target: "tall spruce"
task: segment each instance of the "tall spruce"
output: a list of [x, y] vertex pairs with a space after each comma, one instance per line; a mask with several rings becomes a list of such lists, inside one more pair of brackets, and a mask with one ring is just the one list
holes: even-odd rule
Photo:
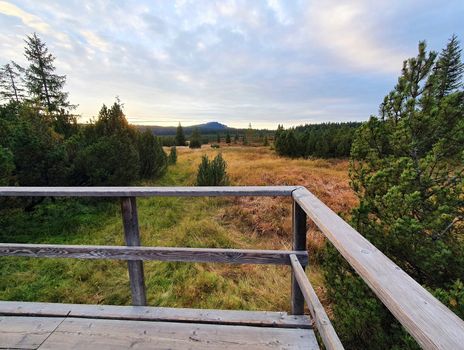
[[24, 72], [24, 69], [19, 65], [13, 61], [0, 68], [0, 97], [7, 101], [12, 101], [19, 102], [24, 99], [25, 95], [24, 96], [25, 91], [21, 74]]
[[[464, 243], [462, 236], [464, 213], [463, 189], [464, 185], [464, 91], [459, 89], [458, 82], [462, 79], [461, 58], [454, 55], [461, 50], [454, 35], [438, 59], [435, 52], [427, 52], [425, 42], [420, 42], [418, 55], [405, 61], [402, 73], [393, 91], [387, 95], [380, 107], [380, 117], [373, 116], [358, 130], [352, 148], [352, 158], [350, 168], [351, 185], [360, 200], [352, 215], [352, 223], [358, 231], [416, 280], [427, 288], [460, 317], [464, 319]], [[336, 251], [329, 245], [326, 263], [326, 277], [328, 293], [332, 301], [336, 327], [347, 348], [392, 349], [414, 349], [418, 347], [409, 335], [405, 333], [394, 318]]]
[[185, 146], [186, 144], [186, 140], [183, 129], [180, 123], [179, 122], [177, 129], [176, 128], [176, 133], [175, 140], [176, 146]]
[[25, 80], [27, 88], [31, 97], [37, 101], [43, 107], [47, 109], [50, 113], [59, 112], [63, 109], [72, 109], [73, 107], [68, 101], [68, 93], [63, 90], [66, 80], [66, 75], [57, 75], [55, 72], [56, 68], [54, 64], [55, 58], [48, 50], [46, 43], [39, 38], [35, 32], [30, 36], [26, 36], [25, 57], [29, 61], [29, 65], [26, 69]]

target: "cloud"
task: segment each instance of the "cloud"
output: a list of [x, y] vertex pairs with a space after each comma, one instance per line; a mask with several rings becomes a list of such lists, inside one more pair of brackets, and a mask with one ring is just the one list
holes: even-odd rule
[[71, 47], [69, 37], [59, 31], [54, 31], [49, 24], [44, 21], [39, 17], [25, 11], [13, 4], [5, 1], [0, 1], [0, 14], [1, 14], [18, 18], [27, 26], [35, 31], [48, 34], [52, 36], [58, 40], [58, 44], [64, 47], [69, 48]]
[[316, 1], [308, 8], [307, 19], [307, 28], [312, 39], [329, 50], [341, 65], [349, 65], [354, 68], [375, 71], [383, 73], [397, 73], [403, 60], [407, 57], [407, 53], [386, 42], [378, 32], [378, 28], [386, 29], [374, 14], [382, 11], [385, 3], [380, 2], [356, 1], [345, 2], [333, 1]]
[[0, 1], [0, 13], [5, 15], [19, 18], [24, 24], [37, 31], [46, 33], [50, 31], [50, 26], [39, 17], [31, 14], [8, 2], [4, 1]]
[[205, 0], [152, 1], [148, 0], [96, 0], [87, 2], [80, 0], [56, 0], [52, 2], [41, 2], [34, 0], [0, 0], [0, 58], [21, 60], [24, 36], [36, 30], [57, 58], [56, 65], [58, 74], [66, 74], [71, 101], [79, 106], [78, 112], [87, 118], [97, 113], [102, 103], [111, 103], [117, 94], [124, 100], [129, 120], [155, 124], [174, 124], [178, 121], [188, 124], [217, 119], [227, 124], [245, 127], [251, 120], [254, 126], [274, 127], [282, 122], [287, 126], [297, 123], [367, 119], [370, 114], [376, 112], [379, 103], [395, 82], [404, 60], [414, 54], [419, 40], [427, 39], [433, 49], [440, 49], [453, 31], [463, 38], [462, 16], [464, 5], [461, 0], [450, 0], [442, 4], [432, 0], [390, 1], [346, 0], [299, 0], [295, 1], [273, 0], [264, 1], [226, 0], [216, 2]]
[[92, 46], [102, 51], [108, 51], [110, 47], [110, 44], [99, 36], [93, 32], [89, 30], [83, 30], [79, 32], [81, 33], [79, 34], [83, 35], [87, 42]]

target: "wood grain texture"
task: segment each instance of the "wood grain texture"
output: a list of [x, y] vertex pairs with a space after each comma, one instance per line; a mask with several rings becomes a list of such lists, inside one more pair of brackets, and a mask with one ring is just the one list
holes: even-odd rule
[[[293, 201], [292, 210], [292, 220], [293, 242], [293, 250], [298, 251], [306, 251], [306, 235], [307, 231], [306, 222], [307, 218], [306, 214], [299, 204]], [[294, 274], [292, 274], [291, 283], [291, 313], [295, 315], [300, 315], [304, 314], [304, 297], [301, 290], [299, 285], [295, 278]]]
[[[124, 231], [125, 241], [127, 246], [141, 246], [136, 200], [136, 197], [123, 197], [121, 200], [121, 208]], [[132, 305], [142, 306], [147, 304], [146, 299], [146, 294], [143, 263], [142, 260], [127, 260], [131, 291], [132, 301]]]
[[319, 228], [392, 313], [424, 349], [464, 349], [464, 322], [435, 298], [426, 290], [335, 213], [305, 188], [301, 187], [293, 192], [292, 196], [300, 205]]
[[307, 329], [286, 329], [259, 327], [236, 326], [201, 324], [193, 324], [170, 322], [156, 322], [71, 318], [67, 318], [50, 336], [41, 346], [41, 350], [72, 349], [76, 350], [83, 349], [87, 350], [144, 349], [225, 349], [231, 350], [254, 349], [275, 349], [298, 350], [302, 349], [309, 350], [319, 349], [313, 330]]
[[32, 317], [14, 316], [12, 317], [0, 316], [0, 348], [5, 349], [37, 349], [58, 326], [64, 319], [63, 317], [51, 317], [47, 318], [39, 317]]
[[54, 258], [106, 259], [127, 260], [148, 260], [182, 262], [206, 262], [225, 263], [248, 264], [261, 264], [290, 265], [289, 254], [295, 254], [302, 265], [307, 265], [308, 261], [308, 255], [306, 251], [264, 250], [230, 249], [204, 248], [151, 247], [107, 246], [69, 245], [26, 244], [0, 243], [0, 256], [12, 256]]
[[316, 294], [303, 269], [295, 255], [290, 255], [294, 275], [301, 288], [302, 292], [307, 303], [313, 319], [316, 323], [316, 327], [327, 350], [343, 350], [344, 348], [333, 327], [330, 320], [325, 311]]
[[311, 329], [312, 325], [310, 318], [304, 315], [289, 315], [285, 312], [253, 311], [199, 309], [135, 306], [95, 305], [25, 302], [7, 301], [0, 301], [0, 316], [35, 316], [62, 317], [66, 316], [82, 318], [97, 318], [127, 320], [162, 321], [208, 324], [237, 325], [243, 325], [261, 327], [294, 328]]
[[30, 197], [35, 196], [72, 197], [140, 197], [155, 196], [180, 197], [203, 196], [291, 196], [292, 191], [296, 189], [296, 186], [218, 186], [212, 187], [206, 186], [204, 187], [0, 187], [0, 196], [26, 196]]

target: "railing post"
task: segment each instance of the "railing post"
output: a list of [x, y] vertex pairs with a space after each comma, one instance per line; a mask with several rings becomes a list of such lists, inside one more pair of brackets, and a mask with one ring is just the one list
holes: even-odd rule
[[[126, 246], [141, 246], [139, 231], [137, 209], [135, 197], [123, 197], [121, 200], [121, 206], [124, 229]], [[128, 263], [128, 267], [132, 298], [132, 304], [135, 306], [142, 306], [146, 305], [146, 298], [144, 277], [143, 262], [139, 260], [129, 260]]]
[[[293, 242], [293, 250], [297, 251], [302, 250], [306, 251], [306, 215], [305, 211], [301, 208], [299, 204], [294, 201], [293, 200], [292, 220]], [[291, 311], [293, 315], [300, 315], [304, 314], [304, 297], [297, 281], [294, 273], [292, 271], [291, 292]]]

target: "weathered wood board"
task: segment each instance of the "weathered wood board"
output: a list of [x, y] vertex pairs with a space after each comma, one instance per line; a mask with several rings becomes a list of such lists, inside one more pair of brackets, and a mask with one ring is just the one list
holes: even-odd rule
[[268, 327], [291, 328], [297, 328], [308, 329], [312, 327], [309, 317], [304, 315], [289, 315], [285, 312], [255, 311], [223, 310], [179, 308], [132, 306], [98, 305], [25, 302], [7, 301], [0, 301], [0, 315], [23, 316], [42, 316], [55, 317], [64, 316], [84, 318], [98, 318], [128, 320], [163, 321], [231, 325], [248, 325]]
[[292, 192], [298, 186], [233, 186], [177, 187], [18, 187], [10, 186], [8, 187], [0, 187], [0, 196], [25, 196], [29, 197], [34, 196], [73, 197], [132, 197], [163, 196], [189, 197], [196, 196], [291, 196]]
[[37, 349], [58, 326], [64, 319], [63, 317], [34, 317], [12, 316], [0, 316], [0, 349]]
[[265, 264], [290, 265], [290, 260], [289, 256], [292, 254], [296, 255], [300, 262], [304, 267], [308, 262], [308, 253], [304, 251], [268, 250], [234, 249], [206, 248], [149, 247], [119, 246], [62, 245], [32, 244], [0, 243], [0, 256], [44, 257], [51, 258], [107, 259], [126, 260], [147, 260], [166, 261], [189, 262], [208, 262], [225, 263], [248, 264]]
[[96, 349], [100, 350], [135, 349], [248, 349], [303, 349], [307, 350], [319, 349], [313, 331], [306, 329], [284, 329], [260, 327], [182, 323], [168, 322], [131, 321], [75, 318], [67, 318], [47, 339], [39, 348], [43, 350], [69, 349], [82, 350]]

